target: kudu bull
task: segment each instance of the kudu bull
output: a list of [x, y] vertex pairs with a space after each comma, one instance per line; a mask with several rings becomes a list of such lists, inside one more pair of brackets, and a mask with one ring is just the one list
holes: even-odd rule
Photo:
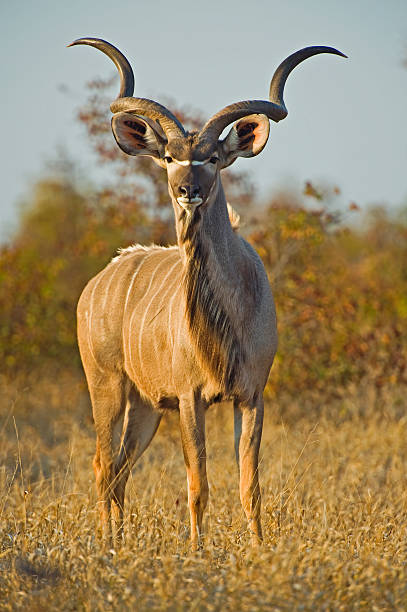
[[[178, 245], [167, 248], [134, 246], [124, 250], [85, 287], [78, 304], [78, 334], [80, 351], [90, 393], [97, 436], [94, 465], [102, 522], [111, 531], [111, 516], [122, 530], [125, 487], [131, 468], [152, 440], [164, 410], [179, 409], [182, 444], [187, 474], [192, 547], [198, 546], [208, 494], [205, 442], [205, 412], [209, 405], [222, 400], [234, 400], [235, 448], [240, 475], [240, 498], [254, 542], [262, 538], [260, 515], [260, 490], [258, 476], [258, 458], [263, 418], [263, 392], [277, 347], [276, 317], [274, 304], [266, 273], [259, 256], [232, 226], [219, 172], [240, 157], [252, 157], [260, 153], [266, 144], [269, 133], [269, 118], [277, 122], [288, 116], [282, 94], [288, 74], [303, 60], [320, 53], [344, 54], [330, 47], [317, 46], [305, 48], [291, 55], [280, 64], [271, 80], [269, 101], [253, 100], [231, 104], [213, 116], [199, 132], [188, 132], [170, 111], [155, 101], [132, 97], [134, 86], [133, 72], [127, 60], [114, 46], [100, 39], [83, 38], [71, 43], [94, 46], [112, 59], [120, 73], [121, 85], [119, 96], [111, 105], [113, 134], [120, 148], [129, 155], [148, 155], [167, 171], [169, 192], [174, 211]], [[124, 415], [122, 437], [117, 456], [113, 450], [113, 428]], [[220, 141], [221, 132], [234, 121], [227, 137]]]

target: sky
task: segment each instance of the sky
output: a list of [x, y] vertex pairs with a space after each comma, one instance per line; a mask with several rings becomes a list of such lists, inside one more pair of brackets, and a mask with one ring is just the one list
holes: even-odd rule
[[2, 85], [0, 128], [2, 136], [1, 163], [0, 239], [7, 239], [16, 225], [20, 204], [47, 165], [62, 149], [87, 173], [89, 167], [90, 151], [84, 130], [75, 119], [76, 110], [86, 101], [86, 83], [96, 77], [108, 78], [116, 71], [111, 61], [99, 51], [86, 46], [66, 48], [75, 38], [90, 36], [103, 38], [119, 47], [131, 62], [136, 76], [135, 95], [159, 100], [172, 98], [180, 105], [198, 109], [208, 118], [226, 105], [241, 100], [267, 98], [270, 79], [277, 65], [293, 51], [312, 44], [334, 46], [350, 57], [345, 59], [331, 55], [320, 55], [307, 60], [290, 75], [285, 90], [288, 118], [278, 124], [271, 123], [271, 140], [258, 158], [237, 160], [236, 166], [249, 172], [261, 195], [271, 194], [284, 186], [300, 193], [306, 181], [340, 186], [343, 206], [352, 201], [363, 207], [383, 202], [393, 207], [407, 203], [407, 67], [402, 65], [407, 56], [407, 0], [399, 0], [278, 0], [207, 0], [201, 2], [182, 0], [122, 0], [118, 4], [101, 0], [19, 0], [15, 2], [0, 1], [0, 37], [2, 49], [0, 76]]

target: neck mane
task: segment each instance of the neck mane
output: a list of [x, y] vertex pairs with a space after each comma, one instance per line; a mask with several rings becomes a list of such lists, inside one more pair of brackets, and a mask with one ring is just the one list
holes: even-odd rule
[[214, 203], [203, 212], [199, 207], [191, 217], [181, 217], [177, 231], [184, 265], [183, 286], [186, 308], [186, 317], [191, 337], [202, 365], [221, 388], [225, 395], [244, 394], [246, 387], [246, 348], [243, 342], [242, 333], [255, 306], [257, 294], [257, 279], [254, 264], [244, 252], [240, 239], [234, 232], [230, 222], [223, 190], [221, 184]]

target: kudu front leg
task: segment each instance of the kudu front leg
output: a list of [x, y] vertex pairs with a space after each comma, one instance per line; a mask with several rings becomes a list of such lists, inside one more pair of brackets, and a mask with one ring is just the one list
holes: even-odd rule
[[255, 405], [245, 404], [235, 401], [234, 408], [235, 450], [240, 476], [240, 498], [247, 519], [253, 545], [259, 543], [262, 539], [262, 533], [260, 516], [261, 506], [261, 498], [258, 471], [258, 458], [262, 432], [264, 407], [262, 397], [256, 400]]
[[209, 491], [207, 479], [206, 468], [205, 425], [205, 409], [201, 400], [197, 394], [180, 398], [180, 424], [182, 444], [188, 480], [188, 503], [190, 512], [191, 538], [191, 547], [196, 551], [201, 541], [203, 514], [207, 504]]

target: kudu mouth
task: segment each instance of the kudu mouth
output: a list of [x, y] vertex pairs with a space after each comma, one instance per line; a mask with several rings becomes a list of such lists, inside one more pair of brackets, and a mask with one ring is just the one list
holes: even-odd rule
[[176, 199], [179, 205], [186, 211], [187, 215], [192, 215], [196, 208], [200, 206], [203, 202], [203, 198], [197, 197], [192, 198], [178, 197]]
[[182, 196], [175, 198], [180, 207], [185, 211], [188, 217], [192, 216], [195, 211], [204, 204], [208, 203], [213, 195], [217, 182], [216, 177], [205, 197], [194, 196], [196, 197], [189, 198]]

